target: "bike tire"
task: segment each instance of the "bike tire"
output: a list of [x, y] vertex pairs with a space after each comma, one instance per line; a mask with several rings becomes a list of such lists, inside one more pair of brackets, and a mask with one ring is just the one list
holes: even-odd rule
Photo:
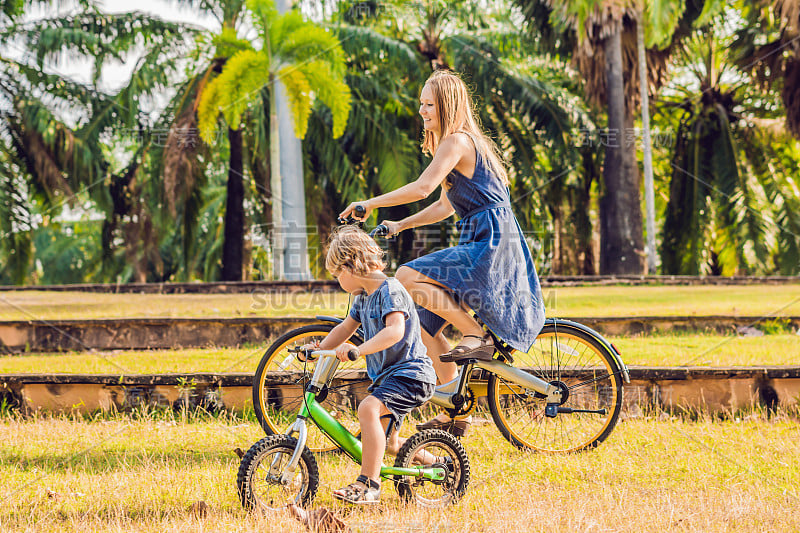
[[319, 472], [317, 462], [308, 447], [304, 447], [293, 479], [287, 486], [280, 483], [279, 479], [292, 456], [298, 440], [287, 435], [272, 435], [263, 438], [254, 444], [242, 458], [237, 474], [237, 489], [243, 507], [249, 511], [258, 510], [268, 511], [280, 509], [291, 503], [304, 507], [308, 506], [315, 496], [319, 486]]
[[555, 322], [545, 325], [528, 353], [514, 352], [515, 367], [523, 369], [548, 382], [560, 381], [567, 386], [570, 393], [561, 407], [591, 410], [606, 409], [606, 414], [581, 413], [559, 414], [554, 418], [545, 417], [546, 401], [543, 396], [492, 374], [489, 378], [487, 389], [489, 407], [495, 423], [505, 438], [520, 449], [551, 453], [575, 452], [593, 448], [605, 440], [615, 427], [622, 407], [622, 372], [612, 352], [601, 342], [588, 333], [576, 327]]
[[399, 494], [405, 501], [414, 502], [423, 507], [438, 508], [455, 503], [466, 493], [471, 473], [470, 464], [466, 451], [458, 438], [447, 432], [430, 428], [414, 434], [406, 440], [396, 456], [394, 467], [412, 467], [415, 463], [415, 456], [423, 450], [438, 457], [447, 457], [450, 461], [448, 466], [450, 472], [445, 482], [435, 482], [408, 476], [394, 476], [395, 486]]
[[[254, 375], [252, 397], [256, 417], [267, 435], [284, 434], [295, 420], [304, 399], [303, 392], [313, 372], [313, 363], [305, 364], [297, 359], [291, 360], [286, 368], [279, 367], [291, 354], [286, 350], [291, 347], [297, 347], [315, 340], [322, 340], [335, 326], [331, 324], [312, 324], [289, 331], [274, 341], [262, 357]], [[365, 394], [370, 381], [366, 375], [365, 360], [361, 358], [355, 361], [340, 362], [329, 389], [323, 392], [322, 400], [317, 401], [353, 434], [358, 435], [360, 427], [357, 412], [358, 404], [357, 397]], [[338, 446], [329, 439], [312, 422], [307, 427], [307, 446], [315, 453], [337, 450]], [[355, 334], [349, 341], [358, 346], [364, 341]]]

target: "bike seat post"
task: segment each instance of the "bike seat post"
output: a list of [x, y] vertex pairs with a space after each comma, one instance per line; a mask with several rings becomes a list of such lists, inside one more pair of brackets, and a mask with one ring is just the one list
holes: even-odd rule
[[467, 386], [471, 377], [472, 371], [475, 364], [475, 360], [467, 360], [464, 364], [460, 365], [461, 369], [458, 386], [454, 393], [451, 397], [451, 401], [456, 409], [460, 410], [467, 398], [464, 393], [467, 389]]

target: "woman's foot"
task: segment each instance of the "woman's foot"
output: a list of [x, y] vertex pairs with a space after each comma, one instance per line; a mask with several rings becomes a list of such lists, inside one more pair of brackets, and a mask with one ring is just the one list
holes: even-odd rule
[[493, 358], [495, 350], [494, 341], [490, 334], [481, 336], [475, 335], [464, 335], [459, 345], [454, 348], [447, 353], [439, 356], [440, 361], [445, 362], [455, 362], [464, 359], [489, 360]]
[[420, 431], [428, 429], [440, 429], [448, 432], [457, 437], [463, 437], [468, 433], [471, 423], [471, 416], [464, 419], [452, 419], [443, 413], [424, 423], [416, 425], [416, 429]]
[[380, 483], [370, 479], [364, 475], [358, 475], [356, 481], [340, 489], [334, 490], [332, 494], [336, 498], [354, 504], [371, 504], [378, 503], [380, 498]]

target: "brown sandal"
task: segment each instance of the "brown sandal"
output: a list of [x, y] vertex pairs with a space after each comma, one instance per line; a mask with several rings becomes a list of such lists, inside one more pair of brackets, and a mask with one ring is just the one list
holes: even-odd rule
[[333, 497], [354, 504], [371, 504], [378, 503], [380, 499], [380, 484], [368, 478], [364, 475], [359, 475], [354, 483], [352, 483], [340, 489], [333, 491]]
[[468, 347], [460, 344], [447, 353], [440, 356], [441, 362], [456, 362], [465, 359], [472, 359], [488, 361], [493, 358], [495, 350], [494, 341], [491, 336], [466, 335], [463, 337], [470, 337], [482, 339], [480, 343], [477, 347]]

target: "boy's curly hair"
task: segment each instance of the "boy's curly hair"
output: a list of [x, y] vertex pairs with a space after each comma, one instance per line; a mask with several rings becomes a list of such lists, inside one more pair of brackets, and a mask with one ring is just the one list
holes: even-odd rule
[[385, 253], [369, 235], [362, 230], [352, 225], [344, 225], [334, 230], [329, 241], [326, 259], [326, 269], [334, 275], [344, 268], [357, 275], [365, 276], [371, 272], [377, 270], [382, 271], [386, 266], [383, 257]]

